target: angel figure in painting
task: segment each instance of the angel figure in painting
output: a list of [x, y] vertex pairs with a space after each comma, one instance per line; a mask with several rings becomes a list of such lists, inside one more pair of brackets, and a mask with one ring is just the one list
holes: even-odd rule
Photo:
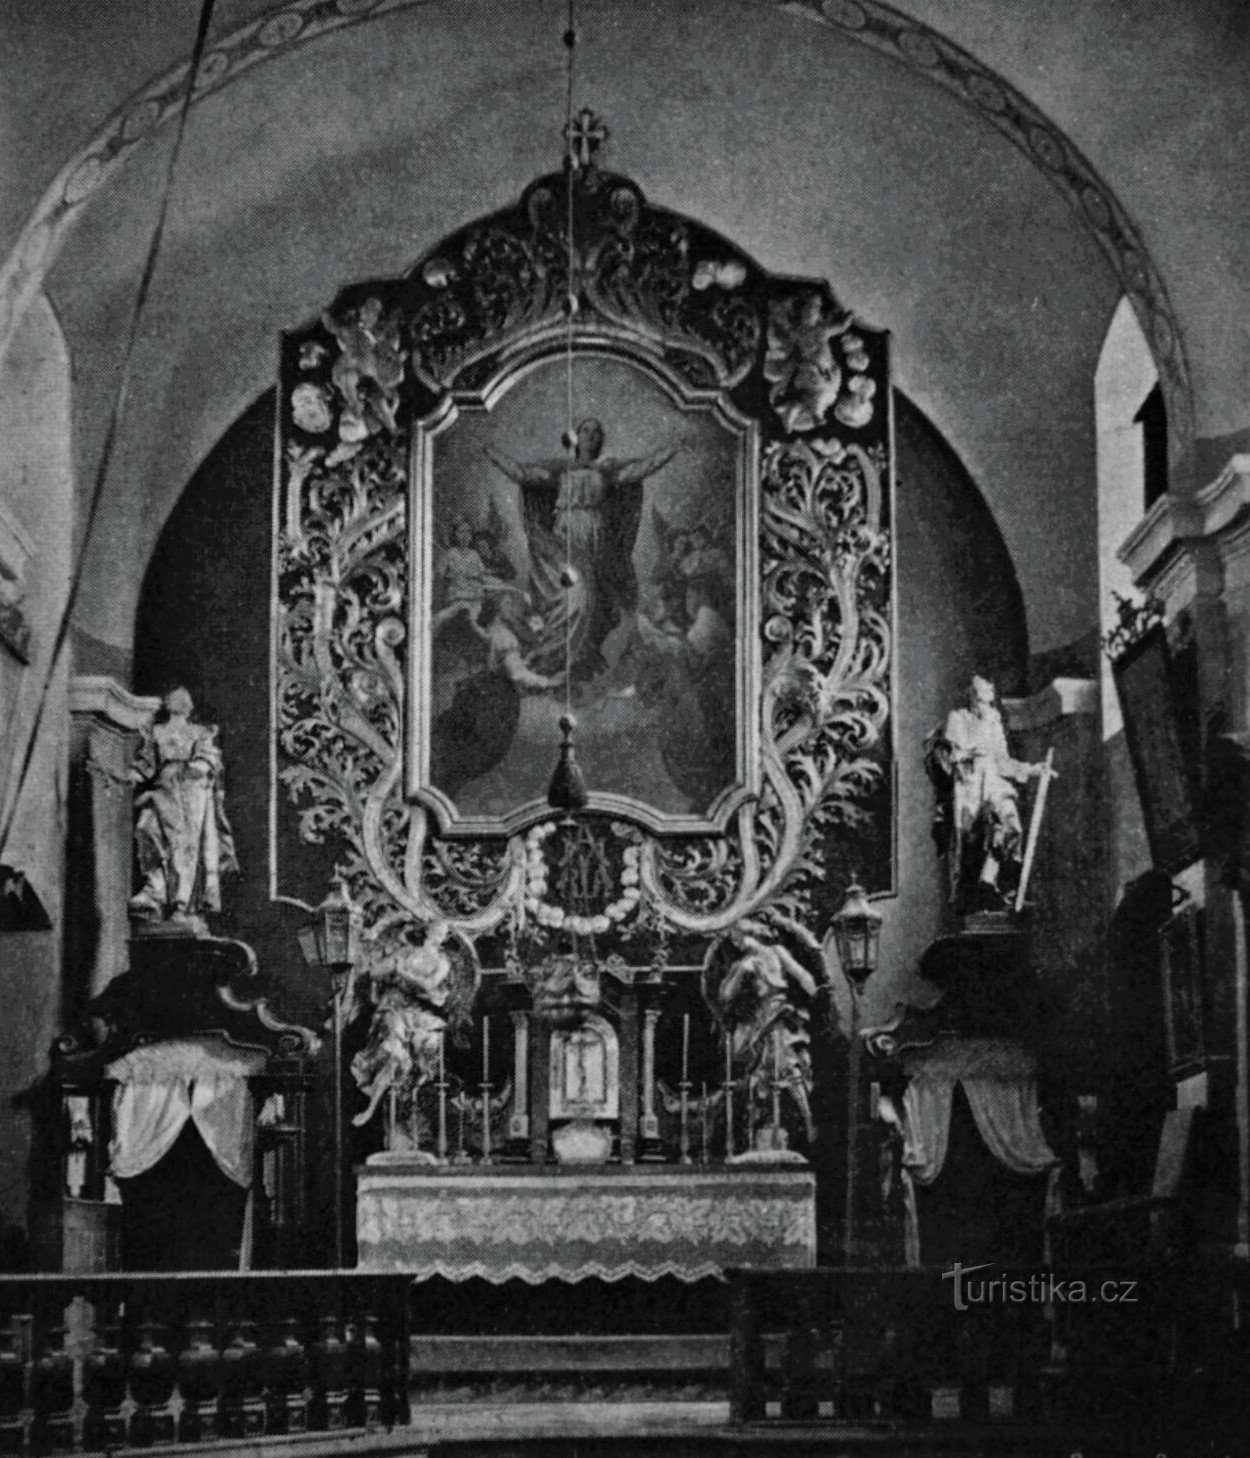
[[588, 417], [577, 426], [572, 456], [522, 464], [489, 445], [484, 449], [489, 460], [521, 489], [523, 518], [530, 556], [530, 599], [546, 626], [545, 643], [551, 666], [563, 660], [567, 636], [571, 671], [574, 678], [588, 679], [602, 668], [601, 644], [622, 616], [635, 610], [637, 587], [632, 559], [641, 517], [643, 483], [671, 461], [680, 446], [665, 447], [639, 458], [624, 460], [602, 457], [606, 434], [601, 421]]
[[711, 989], [714, 1010], [729, 1035], [733, 1066], [749, 1075], [761, 1074], [764, 1080], [787, 1091], [800, 1112], [809, 1141], [816, 1136], [809, 1103], [812, 1083], [808, 1008], [804, 1006], [817, 996], [819, 983], [815, 969], [821, 966], [821, 953], [814, 939], [802, 936], [802, 948], [811, 965], [806, 967], [771, 930], [749, 917], [738, 924], [728, 935], [729, 966]]
[[482, 609], [491, 594], [521, 594], [518, 589], [489, 567], [484, 554], [487, 533], [475, 534], [471, 522], [461, 517], [453, 524], [451, 541], [436, 561], [436, 603], [431, 625], [435, 631], [461, 616], [475, 629], [479, 628]]
[[386, 1092], [416, 1087], [437, 1073], [440, 1046], [447, 1030], [447, 1007], [452, 991], [452, 961], [444, 946], [450, 929], [446, 923], [436, 921], [427, 928], [424, 942], [418, 947], [404, 946], [381, 959], [369, 973], [375, 992], [374, 1012], [366, 1046], [352, 1059], [351, 1070], [356, 1083], [369, 1099], [367, 1107], [353, 1118], [356, 1125], [368, 1124]]
[[193, 930], [203, 929], [202, 912], [221, 910], [221, 877], [239, 869], [224, 803], [223, 765], [215, 726], [192, 721], [194, 705], [188, 690], [179, 686], [164, 697], [161, 716], [147, 733], [136, 755], [132, 776], [137, 786], [135, 801], [135, 842], [143, 884], [128, 904], [131, 915], [143, 921], [171, 920]]
[[947, 854], [952, 905], [958, 914], [1000, 909], [1012, 898], [1021, 875], [1023, 833], [1019, 804], [1019, 786], [1053, 772], [1044, 764], [1019, 761], [1010, 755], [993, 683], [978, 674], [971, 679], [967, 704], [951, 711], [942, 730], [931, 735], [925, 745], [925, 766], [939, 794], [933, 832], [939, 848]]

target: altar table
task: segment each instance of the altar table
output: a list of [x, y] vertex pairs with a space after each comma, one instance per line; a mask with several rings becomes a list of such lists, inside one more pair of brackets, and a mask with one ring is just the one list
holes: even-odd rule
[[361, 1168], [358, 1174], [357, 1231], [359, 1268], [457, 1280], [526, 1281], [676, 1277], [687, 1282], [721, 1275], [728, 1266], [779, 1269], [815, 1267], [815, 1177], [807, 1167], [746, 1168], [602, 1166], [583, 1168], [433, 1167], [401, 1164]]

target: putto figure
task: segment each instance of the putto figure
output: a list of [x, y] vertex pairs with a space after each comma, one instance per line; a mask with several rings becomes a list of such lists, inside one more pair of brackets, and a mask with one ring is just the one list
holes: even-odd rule
[[140, 745], [132, 775], [137, 785], [135, 836], [137, 857], [144, 884], [128, 904], [132, 916], [143, 920], [180, 922], [192, 930], [205, 930], [201, 913], [221, 911], [221, 877], [239, 869], [224, 803], [223, 767], [216, 726], [192, 722], [194, 704], [188, 691], [180, 686], [165, 696], [162, 714]]
[[1049, 773], [1045, 764], [1020, 761], [1010, 755], [992, 681], [975, 674], [971, 681], [967, 705], [950, 711], [943, 729], [930, 736], [925, 745], [925, 767], [938, 793], [933, 832], [939, 849], [947, 854], [951, 901], [957, 914], [1000, 909], [1012, 899], [1020, 878], [1023, 836], [1018, 786]]

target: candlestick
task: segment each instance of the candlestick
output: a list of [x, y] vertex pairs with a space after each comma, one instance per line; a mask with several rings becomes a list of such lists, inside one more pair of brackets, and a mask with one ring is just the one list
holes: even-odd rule
[[[774, 1041], [774, 1076], [772, 1084], [772, 1124], [774, 1131], [779, 1130], [781, 1126], [781, 1084], [779, 1044]], [[776, 1134], [774, 1148], [780, 1141], [780, 1136]]]
[[689, 1111], [689, 1092], [691, 1085], [687, 1080], [683, 1079], [679, 1085], [680, 1103], [679, 1163], [684, 1164], [691, 1164], [688, 1115]]
[[689, 1013], [683, 1014], [681, 1079], [683, 1083], [688, 1080], [689, 1072], [689, 1053], [690, 1019]]
[[734, 1118], [733, 1099], [734, 1086], [733, 1077], [732, 1034], [727, 1032], [725, 1038], [725, 1156], [728, 1161], [734, 1154], [734, 1131], [733, 1122]]
[[481, 1086], [482, 1140], [482, 1149], [481, 1162], [485, 1164], [493, 1164], [490, 1118], [490, 1097], [491, 1087], [489, 1083], [483, 1082]]
[[445, 1070], [445, 1030], [440, 1033], [439, 1046], [438, 1113], [438, 1136], [437, 1155], [440, 1162], [446, 1162], [448, 1154], [447, 1121], [447, 1084]]

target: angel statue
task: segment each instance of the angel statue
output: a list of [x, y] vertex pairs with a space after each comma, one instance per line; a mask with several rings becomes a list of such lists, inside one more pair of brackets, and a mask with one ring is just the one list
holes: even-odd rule
[[800, 1113], [809, 1142], [816, 1136], [809, 1102], [812, 1078], [808, 1003], [817, 996], [824, 966], [818, 942], [793, 923], [786, 928], [807, 965], [781, 942], [776, 931], [749, 917], [733, 927], [720, 951], [721, 970], [717, 976], [714, 955], [705, 974], [705, 991], [719, 1020], [728, 1032], [734, 1070], [755, 1075], [789, 1093]]
[[453, 963], [444, 946], [450, 929], [447, 923], [435, 921], [428, 926], [421, 946], [405, 945], [383, 957], [371, 968], [370, 977], [375, 996], [373, 1017], [366, 1044], [352, 1060], [351, 1072], [359, 1088], [368, 1095], [369, 1103], [352, 1121], [362, 1126], [372, 1118], [383, 1096], [390, 1090], [415, 1089], [437, 1074], [440, 1050], [448, 1024], [448, 1006], [452, 993]]
[[164, 697], [161, 713], [137, 750], [132, 777], [137, 787], [135, 798], [135, 843], [143, 884], [129, 902], [130, 915], [142, 921], [171, 921], [194, 931], [203, 929], [202, 912], [221, 910], [221, 877], [239, 869], [224, 802], [223, 766], [216, 726], [193, 722], [193, 700], [186, 689], [178, 686]]
[[527, 463], [518, 462], [491, 446], [484, 447], [487, 458], [521, 489], [521, 506], [530, 557], [529, 596], [545, 626], [550, 664], [538, 665], [548, 671], [564, 660], [567, 636], [572, 676], [585, 680], [604, 667], [600, 649], [610, 630], [636, 606], [637, 587], [632, 559], [641, 518], [643, 483], [670, 462], [681, 447], [672, 445], [633, 459], [604, 458], [605, 430], [599, 419], [586, 418], [577, 426], [572, 456]]
[[999, 909], [1013, 898], [1021, 875], [1023, 832], [1018, 800], [1019, 786], [1033, 779], [1053, 778], [1056, 772], [1046, 764], [1014, 760], [1009, 751], [992, 681], [975, 674], [970, 683], [967, 705], [951, 710], [942, 730], [934, 732], [925, 742], [925, 766], [938, 794], [933, 833], [939, 849], [947, 854], [951, 901], [957, 915]]

